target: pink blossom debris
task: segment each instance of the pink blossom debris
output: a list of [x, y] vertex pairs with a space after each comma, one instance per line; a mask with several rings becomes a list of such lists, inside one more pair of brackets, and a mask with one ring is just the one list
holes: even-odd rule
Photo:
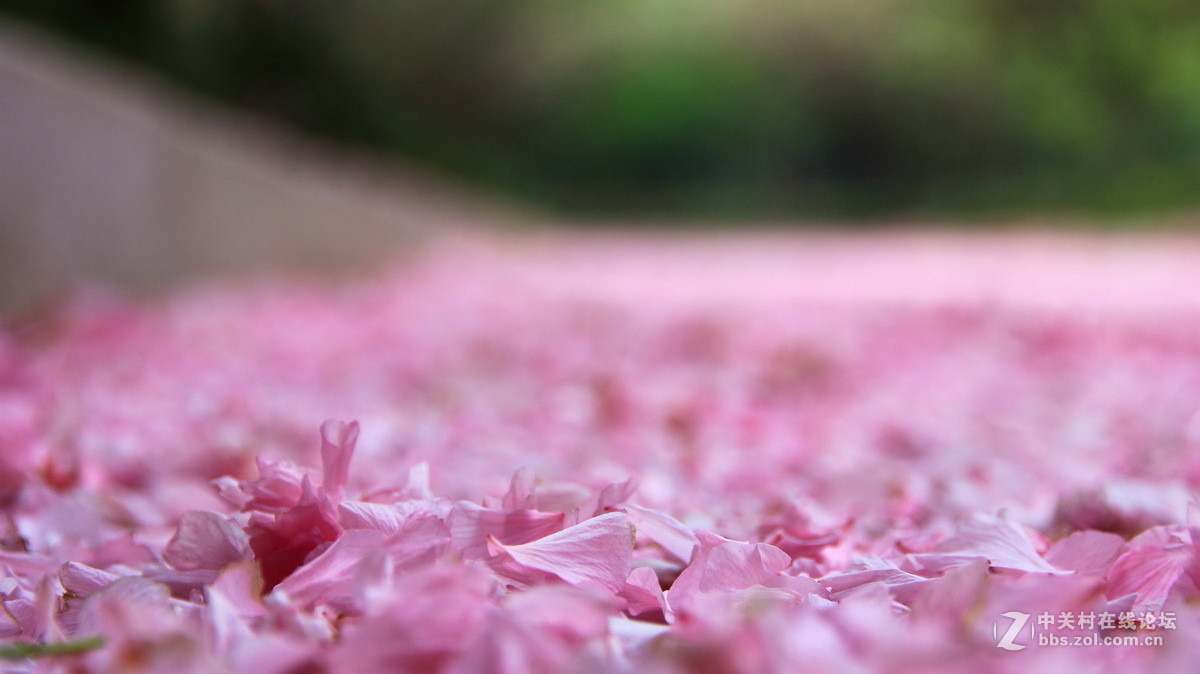
[[1, 651], [7, 671], [456, 672], [1193, 672], [1200, 652], [1200, 399], [1200, 268], [1195, 245], [1161, 263], [1135, 250], [1105, 267], [1055, 238], [972, 246], [878, 235], [809, 247], [765, 241], [707, 248], [602, 240], [440, 250], [352, 283], [291, 279], [213, 283], [139, 301], [91, 290], [0, 330]]

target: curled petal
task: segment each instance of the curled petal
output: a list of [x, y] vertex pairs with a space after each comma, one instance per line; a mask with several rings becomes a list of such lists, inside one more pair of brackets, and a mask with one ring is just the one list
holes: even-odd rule
[[776, 576], [792, 563], [791, 557], [778, 548], [768, 544], [733, 541], [709, 532], [699, 532], [697, 536], [700, 546], [692, 562], [680, 575], [668, 591], [668, 600], [672, 609], [679, 610], [697, 593], [744, 588], [762, 583]]
[[168, 543], [163, 554], [165, 561], [176, 569], [185, 571], [201, 569], [218, 570], [229, 564], [249, 560], [251, 555], [248, 537], [241, 527], [220, 514], [209, 511], [189, 511], [183, 515], [175, 534]]
[[360, 429], [358, 422], [354, 421], [347, 423], [335, 420], [327, 420], [322, 425], [320, 430], [322, 439], [321, 456], [323, 467], [323, 478], [322, 485], [326, 492], [334, 496], [335, 501], [340, 499], [348, 482], [349, 467], [356, 445]]
[[611, 513], [584, 521], [574, 526], [532, 542], [518, 545], [507, 545], [492, 539], [492, 547], [499, 554], [505, 555], [525, 570], [534, 570], [553, 575], [570, 584], [582, 586], [597, 585], [615, 593], [621, 590], [632, 567], [633, 530], [625, 513]]
[[1109, 571], [1106, 595], [1109, 600], [1135, 594], [1134, 611], [1159, 610], [1171, 589], [1183, 573], [1187, 559], [1182, 549], [1167, 549], [1157, 546], [1146, 545], [1135, 547], [1118, 558]]
[[479, 559], [487, 557], [487, 539], [490, 537], [503, 544], [516, 545], [530, 542], [549, 535], [562, 529], [565, 515], [559, 512], [542, 512], [530, 510], [509, 511], [483, 508], [471, 503], [463, 502], [454, 506], [449, 517], [450, 532], [455, 545], [467, 559]]

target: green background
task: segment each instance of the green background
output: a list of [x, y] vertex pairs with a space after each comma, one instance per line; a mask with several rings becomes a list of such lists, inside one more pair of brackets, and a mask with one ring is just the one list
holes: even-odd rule
[[1075, 213], [1108, 219], [1193, 209], [1200, 197], [1200, 3], [1182, 0], [859, 0], [853, 2], [656, 0], [111, 0], [0, 0], [0, 10], [146, 66], [211, 98], [241, 106], [310, 132], [422, 163], [550, 210], [572, 215], [657, 215], [688, 217], [834, 217], [847, 219], [939, 214], [970, 220], [1021, 213]]

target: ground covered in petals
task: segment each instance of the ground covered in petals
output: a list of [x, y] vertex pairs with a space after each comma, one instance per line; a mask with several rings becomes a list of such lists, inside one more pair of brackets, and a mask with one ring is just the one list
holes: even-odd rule
[[853, 239], [634, 241], [620, 237], [451, 245], [415, 255], [389, 270], [339, 282], [296, 278], [208, 282], [147, 299], [84, 288], [60, 305], [11, 320], [0, 334], [1, 657], [8, 671], [497, 672], [856, 672], [1193, 671], [1200, 656], [1200, 515], [1192, 499], [1200, 484], [1200, 265], [1195, 242], [1117, 242], [1016, 235], [996, 241], [877, 235]]

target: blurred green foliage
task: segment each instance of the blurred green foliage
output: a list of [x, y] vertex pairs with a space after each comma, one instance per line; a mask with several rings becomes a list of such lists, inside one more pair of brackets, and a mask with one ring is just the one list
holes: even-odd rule
[[1049, 210], [1107, 213], [1154, 212], [1200, 204], [1200, 3], [1187, 0], [754, 0], [234, 0], [0, 0], [0, 9], [61, 29], [96, 46], [150, 64], [195, 89], [328, 136], [409, 157], [556, 208], [577, 212], [840, 216], [910, 213], [978, 214]]

